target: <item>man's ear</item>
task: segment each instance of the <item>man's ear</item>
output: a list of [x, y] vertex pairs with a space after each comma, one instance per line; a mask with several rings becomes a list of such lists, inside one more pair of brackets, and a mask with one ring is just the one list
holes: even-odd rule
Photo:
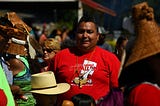
[[98, 33], [97, 31], [97, 41], [99, 41], [100, 35], [99, 31]]

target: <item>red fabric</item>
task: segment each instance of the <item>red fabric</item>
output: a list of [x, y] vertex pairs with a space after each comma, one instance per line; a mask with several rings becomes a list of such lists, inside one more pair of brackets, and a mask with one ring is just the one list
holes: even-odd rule
[[39, 43], [42, 44], [43, 44], [43, 43], [47, 38], [45, 34], [42, 34], [39, 39]]
[[[112, 84], [110, 84], [114, 87], [118, 87], [118, 71], [120, 66], [120, 62], [115, 55], [105, 50], [100, 48], [97, 46], [94, 53], [90, 60], [91, 61], [93, 62], [92, 65], [88, 65], [84, 66], [83, 63], [85, 59], [88, 60], [92, 54], [93, 53], [89, 53], [82, 56], [78, 56], [78, 64], [75, 63], [77, 62], [75, 54], [70, 51], [69, 49], [65, 49], [61, 51], [57, 54], [56, 55], [49, 66], [49, 70], [54, 70], [56, 77], [58, 83], [62, 82], [66, 82], [70, 84], [71, 85], [71, 89], [68, 92], [61, 95], [63, 99], [71, 99], [72, 96], [79, 93], [85, 93], [90, 95], [94, 97], [95, 100], [99, 99], [101, 97], [106, 95], [109, 91], [109, 72], [111, 72], [111, 80]], [[83, 85], [82, 88], [78, 88], [80, 87], [74, 83], [73, 84], [73, 79], [78, 76], [75, 72], [75, 71], [78, 65], [78, 72], [83, 69], [84, 70], [89, 68], [93, 66], [93, 63], [98, 64], [94, 68], [92, 75], [88, 75], [87, 80], [87, 84]], [[90, 81], [93, 83], [88, 83]]]
[[116, 13], [112, 10], [95, 2], [91, 0], [81, 0], [81, 2], [95, 9], [108, 14], [112, 16], [116, 16]]
[[127, 106], [160, 106], [160, 90], [159, 88], [154, 86], [150, 84], [146, 84], [145, 83], [141, 84], [134, 88], [131, 92], [129, 96], [128, 101], [129, 105]]
[[1, 88], [0, 90], [0, 106], [7, 106], [7, 98], [3, 90]]

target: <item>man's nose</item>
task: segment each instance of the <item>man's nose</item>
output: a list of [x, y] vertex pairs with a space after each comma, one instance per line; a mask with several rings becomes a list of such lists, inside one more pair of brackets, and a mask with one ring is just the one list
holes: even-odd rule
[[84, 31], [83, 35], [84, 37], [88, 37], [89, 33], [88, 35], [87, 31]]

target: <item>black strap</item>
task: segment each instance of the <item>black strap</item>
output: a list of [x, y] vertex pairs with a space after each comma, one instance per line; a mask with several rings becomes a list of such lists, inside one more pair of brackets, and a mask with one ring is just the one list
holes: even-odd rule
[[58, 86], [56, 85], [54, 86], [47, 87], [39, 88], [32, 88], [32, 90], [41, 90], [45, 89], [54, 88]]

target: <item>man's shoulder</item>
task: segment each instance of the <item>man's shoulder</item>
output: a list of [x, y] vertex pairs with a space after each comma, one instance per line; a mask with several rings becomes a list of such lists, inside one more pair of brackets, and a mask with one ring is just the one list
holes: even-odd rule
[[66, 55], [70, 54], [70, 49], [68, 48], [66, 48], [61, 50], [55, 55]]
[[61, 53], [69, 51], [69, 48], [67, 48], [60, 50], [59, 53]]
[[98, 46], [97, 45], [96, 50], [97, 52], [107, 55], [114, 55], [114, 53], [108, 50], [106, 50]]
[[[110, 62], [114, 62], [119, 61], [120, 62], [116, 55], [114, 53], [99, 47], [96, 47], [96, 50], [99, 55], [105, 60], [109, 60]], [[113, 61], [110, 61], [111, 60]]]

